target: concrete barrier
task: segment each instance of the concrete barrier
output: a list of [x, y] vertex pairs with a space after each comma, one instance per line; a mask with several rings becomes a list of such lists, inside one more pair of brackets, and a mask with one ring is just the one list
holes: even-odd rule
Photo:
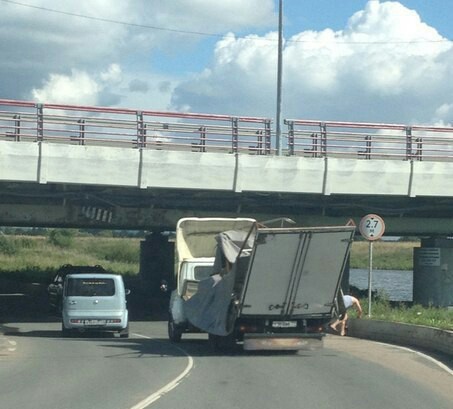
[[399, 345], [416, 347], [453, 356], [453, 331], [443, 330], [435, 328], [423, 326], [366, 319], [350, 319], [348, 325], [348, 335], [355, 337], [390, 343]]

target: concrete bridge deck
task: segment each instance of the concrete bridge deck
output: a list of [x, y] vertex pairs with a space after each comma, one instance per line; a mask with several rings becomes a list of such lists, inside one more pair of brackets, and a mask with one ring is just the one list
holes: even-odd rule
[[271, 142], [274, 134], [270, 118], [262, 118], [199, 114], [170, 113], [107, 108], [36, 104], [32, 102], [0, 100], [0, 225], [64, 225], [70, 223], [134, 227], [173, 223], [180, 215], [248, 214], [255, 217], [288, 216], [296, 218], [302, 224], [323, 224], [360, 217], [369, 212], [379, 213], [388, 220], [388, 231], [397, 234], [449, 234], [453, 232], [453, 144], [453, 128], [448, 128], [379, 124], [286, 120], [284, 156], [277, 156]]

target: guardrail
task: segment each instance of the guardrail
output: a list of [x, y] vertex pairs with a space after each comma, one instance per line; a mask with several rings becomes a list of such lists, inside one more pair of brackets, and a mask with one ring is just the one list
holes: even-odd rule
[[360, 159], [386, 159], [420, 161], [424, 160], [439, 161], [453, 161], [453, 127], [445, 127], [411, 126], [392, 124], [341, 122], [325, 122], [305, 120], [284, 120], [288, 128], [288, 155], [314, 157], [344, 157]]
[[424, 326], [376, 320], [362, 319], [350, 319], [349, 324], [348, 335], [355, 337], [406, 346], [413, 346], [444, 354], [453, 357], [453, 331], [445, 330]]
[[271, 120], [267, 118], [169, 112], [149, 111], [139, 111], [128, 109], [52, 104], [39, 104], [32, 102], [0, 99], [0, 139], [16, 141], [43, 141], [57, 143], [68, 143], [82, 145], [103, 145], [150, 149], [186, 150], [200, 152], [224, 152], [231, 153], [246, 152], [251, 154], [264, 155], [271, 153]]
[[[40, 104], [35, 102], [0, 99], [0, 139], [14, 141], [26, 141], [76, 144], [81, 145], [103, 145], [145, 149], [170, 150], [181, 150], [201, 152], [245, 153], [257, 155], [269, 155], [277, 153], [271, 142], [274, 132], [271, 119], [259, 117], [240, 117], [221, 115], [168, 112], [54, 104]], [[410, 126], [395, 124], [319, 121], [293, 119], [283, 121], [288, 129], [283, 135], [287, 142], [284, 155], [318, 158], [330, 157], [351, 158], [362, 160], [383, 159], [414, 161], [453, 161], [453, 127]]]

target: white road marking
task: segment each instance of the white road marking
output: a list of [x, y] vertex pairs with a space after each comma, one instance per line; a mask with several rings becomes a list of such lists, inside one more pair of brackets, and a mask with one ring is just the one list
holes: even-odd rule
[[[182, 380], [189, 374], [192, 369], [194, 364], [193, 357], [188, 354], [187, 352], [175, 345], [172, 345], [188, 357], [188, 363], [184, 371], [180, 373], [177, 377], [161, 388], [140, 402], [130, 408], [131, 409], [143, 409], [147, 407], [158, 400], [164, 395], [179, 385]], [[147, 339], [155, 340], [157, 342], [162, 342], [153, 338], [139, 334], [135, 333], [132, 335], [139, 337]]]
[[16, 349], [17, 344], [16, 341], [8, 340], [8, 345], [9, 343], [10, 347], [8, 347], [8, 351], [10, 352], [14, 352]]
[[378, 344], [379, 344], [392, 347], [398, 349], [413, 353], [435, 364], [448, 373], [448, 374], [453, 375], [453, 370], [452, 370], [447, 366], [441, 362], [434, 358], [428, 355], [418, 351], [412, 349], [407, 347], [391, 344], [380, 342], [374, 341]]

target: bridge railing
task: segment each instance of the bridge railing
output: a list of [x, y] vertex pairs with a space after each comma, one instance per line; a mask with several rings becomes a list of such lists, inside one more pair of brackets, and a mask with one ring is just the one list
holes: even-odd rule
[[234, 153], [243, 152], [259, 155], [271, 154], [271, 120], [267, 118], [185, 113], [122, 109], [54, 104], [37, 104], [33, 102], [0, 99], [0, 139], [18, 141], [44, 141], [52, 143], [66, 143], [82, 145], [102, 145], [164, 150], [180, 150], [202, 152], [223, 152]]
[[385, 159], [423, 161], [453, 161], [453, 127], [445, 127], [410, 126], [393, 124], [341, 122], [326, 122], [306, 120], [284, 120], [287, 127], [288, 154], [293, 156], [316, 157], [340, 157], [362, 159]]
[[[271, 139], [274, 134], [271, 124], [271, 119], [258, 117], [239, 117], [220, 115], [168, 112], [54, 104], [38, 104], [34, 102], [0, 99], [0, 140], [60, 143], [83, 145], [113, 146], [146, 149], [204, 152], [243, 153], [258, 155], [269, 155], [275, 153], [275, 149], [271, 144]], [[326, 122], [294, 119], [286, 121], [287, 155], [319, 158], [326, 157], [338, 157], [362, 159], [384, 159], [422, 161], [453, 161], [453, 127], [410, 126], [394, 124], [342, 122]]]

